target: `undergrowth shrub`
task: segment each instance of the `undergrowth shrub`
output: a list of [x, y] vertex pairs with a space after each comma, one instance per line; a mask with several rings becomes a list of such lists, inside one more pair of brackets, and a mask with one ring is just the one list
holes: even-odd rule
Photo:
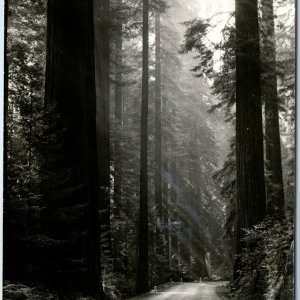
[[254, 300], [286, 300], [293, 299], [293, 267], [293, 226], [291, 222], [287, 220], [276, 220], [268, 217], [267, 219], [249, 229], [245, 230], [244, 240], [243, 238], [244, 247], [242, 253], [235, 258], [239, 261], [235, 279], [232, 284], [232, 291], [231, 295], [233, 299]]
[[33, 287], [29, 287], [22, 284], [13, 284], [8, 282], [4, 282], [3, 289], [3, 299], [6, 300], [59, 300], [58, 296], [52, 294], [48, 292], [39, 290], [39, 289]]

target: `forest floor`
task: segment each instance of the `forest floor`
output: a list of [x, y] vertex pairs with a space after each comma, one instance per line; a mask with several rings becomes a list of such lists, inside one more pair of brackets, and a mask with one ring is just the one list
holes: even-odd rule
[[149, 299], [154, 300], [183, 300], [181, 299], [190, 300], [225, 300], [229, 298], [226, 296], [227, 292], [226, 286], [227, 282], [221, 282], [212, 282], [190, 283], [179, 283], [158, 292], [151, 292], [144, 296], [140, 296], [132, 299], [136, 299], [145, 300]]

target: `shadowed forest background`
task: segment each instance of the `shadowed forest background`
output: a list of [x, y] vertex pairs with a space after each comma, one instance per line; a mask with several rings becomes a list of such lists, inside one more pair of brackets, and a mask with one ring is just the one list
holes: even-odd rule
[[293, 299], [294, 212], [295, 196], [295, 0], [209, 0], [5, 0], [5, 18], [4, 169], [4, 280], [3, 299], [125, 299], [183, 282], [228, 281], [223, 297], [241, 300], [286, 300]]

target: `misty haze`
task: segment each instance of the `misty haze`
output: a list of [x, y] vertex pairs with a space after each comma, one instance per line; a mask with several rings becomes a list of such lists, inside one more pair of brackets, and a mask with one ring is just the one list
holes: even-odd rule
[[12, 300], [90, 300], [94, 299], [213, 300], [294, 300], [294, 218], [295, 196], [295, 0], [5, 0], [4, 167], [3, 299]]

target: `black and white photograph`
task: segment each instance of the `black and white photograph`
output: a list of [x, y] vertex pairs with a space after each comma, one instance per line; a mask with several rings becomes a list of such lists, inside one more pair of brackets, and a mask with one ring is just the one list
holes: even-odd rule
[[5, 300], [295, 300], [296, 138], [296, 0], [4, 0], [3, 5], [4, 27], [3, 87], [3, 192], [2, 295]]

